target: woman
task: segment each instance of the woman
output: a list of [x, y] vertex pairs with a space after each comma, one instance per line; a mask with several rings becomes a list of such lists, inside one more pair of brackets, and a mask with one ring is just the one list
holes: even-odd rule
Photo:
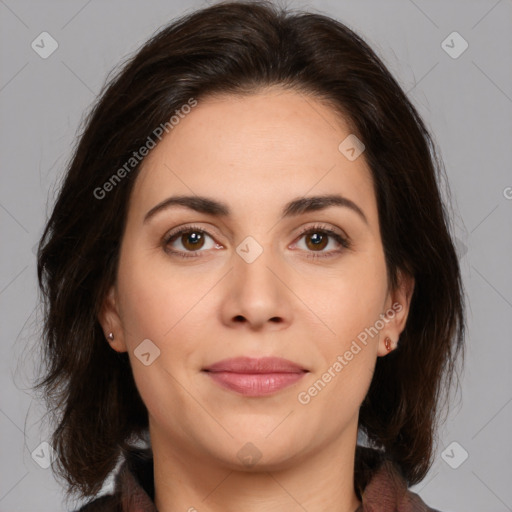
[[[59, 414], [51, 444], [58, 454], [53, 469], [68, 482], [67, 494], [90, 499], [80, 510], [167, 511], [283, 510], [334, 511], [433, 511], [408, 487], [421, 481], [432, 464], [436, 425], [462, 352], [465, 326], [463, 292], [458, 262], [438, 184], [442, 170], [432, 140], [416, 110], [374, 52], [346, 26], [322, 15], [288, 12], [265, 2], [215, 4], [175, 21], [151, 38], [108, 84], [88, 118], [39, 246], [38, 274], [46, 305], [45, 341], [46, 373], [36, 387], [43, 389], [50, 408]], [[119, 463], [113, 494], [98, 496], [103, 484]]]

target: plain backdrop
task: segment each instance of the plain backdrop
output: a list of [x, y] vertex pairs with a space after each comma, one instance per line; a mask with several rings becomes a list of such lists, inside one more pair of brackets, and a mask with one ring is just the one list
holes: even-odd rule
[[[323, 13], [339, 19], [364, 37], [388, 66], [424, 118], [442, 153], [452, 194], [453, 222], [467, 295], [468, 311], [467, 356], [459, 394], [440, 433], [435, 462], [425, 480], [413, 488], [428, 504], [445, 512], [503, 512], [512, 510], [512, 432], [512, 273], [511, 269], [512, 239], [512, 0], [467, 1], [383, 0], [318, 0], [287, 3], [292, 7]], [[45, 410], [30, 392], [31, 379], [39, 362], [32, 356], [39, 326], [36, 307], [38, 299], [34, 251], [77, 134], [80, 121], [94, 101], [110, 70], [133, 52], [160, 27], [180, 15], [207, 4], [201, 1], [151, 0], [110, 1], [90, 0], [56, 1], [0, 0], [0, 106], [1, 132], [0, 215], [1, 237], [0, 293], [0, 461], [0, 512], [65, 512], [62, 486], [55, 480], [50, 469], [41, 467], [30, 455], [49, 437], [41, 418]], [[57, 45], [57, 49], [45, 59], [31, 45], [44, 37], [46, 51]]]

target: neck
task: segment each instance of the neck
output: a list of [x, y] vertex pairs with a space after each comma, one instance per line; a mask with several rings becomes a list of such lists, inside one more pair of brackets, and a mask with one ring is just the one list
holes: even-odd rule
[[168, 443], [160, 431], [150, 428], [154, 467], [155, 505], [159, 512], [173, 512], [180, 510], [191, 512], [228, 512], [242, 510], [249, 512], [270, 512], [293, 511], [323, 512], [327, 510], [339, 512], [355, 512], [360, 504], [354, 490], [354, 463], [357, 428], [343, 433], [341, 437], [310, 454], [278, 465], [258, 464], [251, 468], [241, 468], [227, 463], [211, 455], [199, 454], [187, 449], [186, 443]]

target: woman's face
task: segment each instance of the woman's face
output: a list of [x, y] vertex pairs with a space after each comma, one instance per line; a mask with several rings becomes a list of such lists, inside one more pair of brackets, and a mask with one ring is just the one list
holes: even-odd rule
[[[117, 281], [107, 297], [101, 319], [105, 332], [114, 331], [113, 349], [128, 351], [137, 387], [149, 413], [152, 442], [164, 445], [177, 457], [194, 454], [230, 466], [284, 467], [328, 447], [355, 444], [359, 408], [369, 388], [377, 356], [386, 356], [385, 336], [395, 342], [404, 328], [413, 283], [389, 291], [376, 202], [370, 171], [347, 126], [335, 112], [313, 98], [277, 88], [247, 96], [225, 96], [199, 101], [146, 157], [133, 189], [121, 249]], [[311, 200], [311, 197], [336, 196], [336, 201]], [[188, 197], [180, 204], [164, 203], [176, 197]], [[258, 358], [282, 358], [288, 361], [262, 361]], [[217, 364], [231, 358], [252, 358]]]

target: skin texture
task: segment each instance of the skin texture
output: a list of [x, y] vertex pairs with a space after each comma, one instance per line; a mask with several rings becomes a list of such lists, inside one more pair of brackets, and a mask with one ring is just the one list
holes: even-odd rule
[[[395, 343], [405, 326], [414, 281], [403, 279], [399, 289], [389, 290], [371, 174], [363, 155], [351, 162], [337, 148], [351, 132], [339, 115], [311, 96], [272, 87], [247, 96], [221, 96], [204, 99], [153, 149], [145, 160], [132, 192], [116, 282], [105, 299], [100, 320], [106, 334], [114, 332], [113, 350], [128, 351], [137, 387], [148, 410], [155, 471], [155, 503], [160, 512], [175, 510], [221, 511], [354, 511], [360, 503], [353, 489], [353, 470], [359, 408], [369, 387], [377, 357], [386, 357], [385, 337]], [[310, 372], [290, 387], [266, 397], [246, 397], [218, 386], [202, 369], [219, 360], [239, 356], [279, 356], [296, 362]], [[347, 351], [360, 332], [374, 324], [395, 302], [402, 306], [351, 360], [306, 404], [299, 403], [298, 394], [309, 389]], [[198, 195], [225, 202], [233, 212], [224, 219], [177, 206], [161, 211], [144, 224], [145, 213], [162, 201], [174, 195]], [[337, 193], [355, 202], [366, 215], [367, 224], [350, 208], [334, 206], [281, 220], [283, 206], [294, 198]], [[177, 236], [166, 248], [200, 255], [186, 259], [166, 252], [164, 237], [174, 228], [191, 224], [208, 232], [202, 245], [186, 245], [187, 237]], [[351, 248], [344, 248], [332, 237], [318, 249], [301, 230], [319, 223], [351, 240]], [[264, 252], [249, 264], [235, 250], [248, 235], [255, 239]], [[160, 349], [160, 355], [146, 367], [133, 352], [147, 338]], [[256, 448], [246, 448], [258, 463], [248, 466], [236, 455], [248, 441]], [[332, 256], [314, 259], [307, 257], [320, 253]]]

